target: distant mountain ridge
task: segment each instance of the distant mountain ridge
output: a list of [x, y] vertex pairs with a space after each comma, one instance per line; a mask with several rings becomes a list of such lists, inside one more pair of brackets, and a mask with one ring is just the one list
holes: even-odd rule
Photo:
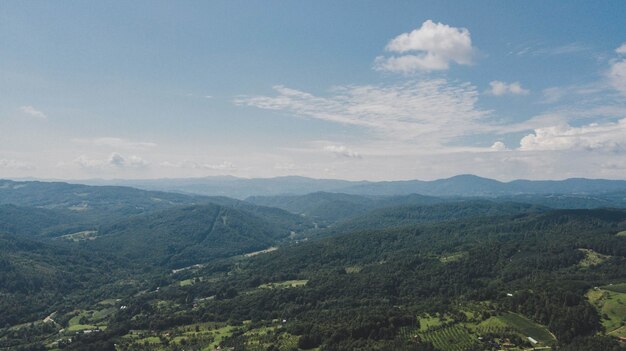
[[287, 211], [314, 219], [322, 224], [326, 224], [357, 215], [365, 213], [371, 210], [379, 208], [406, 205], [429, 205], [444, 202], [444, 199], [433, 197], [415, 194], [391, 196], [370, 196], [339, 193], [318, 192], [302, 195], [276, 196], [253, 196], [245, 200], [258, 206], [266, 206], [279, 208]]
[[176, 179], [131, 180], [86, 180], [74, 182], [91, 185], [125, 185], [147, 190], [155, 190], [204, 195], [225, 196], [241, 199], [254, 196], [301, 195], [318, 192], [328, 192], [358, 195], [395, 195], [418, 194], [432, 196], [487, 196], [491, 197], [530, 194], [591, 194], [621, 192], [626, 193], [626, 180], [616, 180], [573, 178], [562, 180], [517, 180], [506, 182], [466, 174], [430, 181], [414, 180], [373, 182], [369, 181], [353, 181], [330, 179], [317, 179], [295, 176], [250, 179], [231, 177], [215, 177]]

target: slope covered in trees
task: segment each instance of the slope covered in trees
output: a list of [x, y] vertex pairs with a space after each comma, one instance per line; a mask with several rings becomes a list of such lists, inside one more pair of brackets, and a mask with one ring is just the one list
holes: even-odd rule
[[[242, 260], [216, 262], [200, 269], [172, 276], [173, 283], [154, 293], [139, 296], [128, 302], [134, 307], [116, 316], [118, 323], [126, 320], [124, 329], [98, 335], [103, 340], [119, 340], [131, 330], [145, 330], [168, 341], [171, 350], [180, 345], [168, 337], [176, 327], [208, 322], [222, 323], [240, 331], [221, 341], [222, 345], [243, 349], [281, 348], [282, 340], [296, 338], [301, 348], [320, 347], [326, 350], [369, 349], [429, 349], [428, 338], [436, 338], [435, 331], [445, 328], [468, 340], [464, 347], [479, 350], [491, 349], [489, 344], [473, 341], [480, 335], [485, 338], [504, 337], [524, 346], [526, 331], [510, 326], [503, 329], [479, 329], [493, 317], [513, 314], [549, 329], [562, 347], [577, 349], [592, 342], [594, 334], [602, 331], [600, 315], [584, 296], [590, 287], [626, 280], [626, 241], [614, 234], [626, 228], [626, 210], [562, 210], [492, 217], [486, 216], [373, 230], [362, 230], [325, 239], [283, 247], [276, 251]], [[580, 266], [585, 255], [581, 247], [611, 257], [595, 266]], [[430, 329], [419, 324], [434, 318], [440, 321], [440, 329]], [[260, 339], [256, 336], [265, 327], [273, 332]], [[611, 339], [599, 338], [596, 342], [613, 345]], [[191, 284], [175, 284], [177, 279], [192, 280]], [[424, 336], [415, 340], [406, 333]], [[251, 347], [261, 339], [264, 346]], [[168, 309], [158, 308], [168, 300]], [[72, 347], [79, 347], [83, 341], [78, 340]], [[480, 330], [492, 330], [491, 335]], [[90, 337], [83, 342], [95, 342]]]
[[[63, 235], [94, 218], [68, 207], [69, 200], [56, 207], [54, 201], [76, 195], [58, 193], [26, 194], [23, 200], [9, 197], [3, 199], [46, 208], [0, 205], [0, 249], [0, 350], [154, 350], [211, 349], [219, 345], [240, 350], [289, 350], [318, 348], [324, 350], [487, 350], [506, 344], [516, 350], [531, 348], [530, 335], [542, 346], [570, 350], [613, 349], [619, 345], [603, 331], [603, 325], [614, 325], [621, 315], [617, 309], [607, 317], [585, 297], [596, 288], [626, 283], [626, 209], [560, 210], [497, 199], [435, 199], [418, 196], [392, 197], [359, 197], [337, 194], [313, 194], [308, 197], [280, 197], [264, 205], [280, 205], [296, 213], [223, 197], [177, 197], [198, 203], [172, 203], [133, 210], [124, 215], [121, 209], [138, 205], [147, 198], [132, 199], [132, 189], [123, 201], [107, 200], [109, 188], [88, 187], [100, 201], [88, 206], [103, 208], [89, 231]], [[298, 211], [318, 208], [331, 225], [317, 232]], [[321, 210], [348, 203], [356, 211], [331, 218]]]
[[170, 268], [179, 268], [207, 261], [211, 259], [227, 257], [265, 249], [289, 236], [291, 232], [298, 229], [287, 223], [274, 223], [246, 212], [223, 206], [208, 204], [166, 210], [154, 213], [138, 216], [109, 225], [103, 225], [99, 231], [98, 239], [82, 244], [89, 249], [116, 253], [137, 262], [166, 266]]
[[251, 197], [246, 199], [246, 201], [254, 204], [280, 208], [296, 214], [300, 214], [326, 224], [363, 214], [374, 209], [388, 207], [406, 205], [429, 205], [444, 202], [447, 200], [414, 194], [401, 196], [391, 196], [387, 197], [379, 196], [365, 196], [336, 193], [317, 192], [311, 194], [296, 196]]
[[0, 239], [0, 298], [0, 326], [8, 326], [29, 321], [41, 320], [45, 316], [67, 305], [81, 306], [96, 302], [100, 296], [127, 289], [124, 285], [112, 286], [107, 285], [122, 277], [126, 277], [129, 272], [117, 258], [100, 253], [90, 253], [75, 248], [43, 243], [1, 232]]

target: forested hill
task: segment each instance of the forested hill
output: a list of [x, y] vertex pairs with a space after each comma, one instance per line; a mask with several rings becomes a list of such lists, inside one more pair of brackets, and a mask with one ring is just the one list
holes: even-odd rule
[[168, 208], [173, 206], [194, 204], [206, 200], [193, 196], [153, 191], [147, 191], [127, 187], [107, 186], [98, 187], [60, 182], [40, 182], [36, 181], [20, 182], [5, 180], [0, 180], [0, 204], [11, 204], [19, 206], [36, 207], [48, 209], [67, 210], [100, 219], [116, 215], [125, 216], [155, 210]]
[[246, 198], [246, 201], [257, 205], [276, 207], [320, 221], [330, 223], [365, 213], [374, 209], [386, 207], [405, 205], [427, 205], [450, 201], [444, 199], [414, 194], [398, 196], [367, 196], [322, 192], [303, 195], [279, 196], [258, 196]]
[[549, 208], [537, 205], [511, 202], [499, 202], [487, 200], [449, 200], [446, 202], [429, 205], [408, 205], [379, 208], [368, 212], [339, 222], [320, 233], [323, 236], [330, 236], [360, 230], [383, 230], [387, 228], [414, 225], [425, 223], [453, 221], [463, 219], [482, 217], [502, 217], [507, 218], [514, 215], [544, 212], [549, 210]]
[[0, 232], [31, 236], [54, 236], [63, 234], [69, 231], [77, 231], [83, 227], [82, 223], [81, 216], [69, 210], [49, 209], [29, 207], [24, 207], [12, 205], [0, 205]]
[[[612, 336], [626, 336], [622, 323], [626, 316], [620, 306], [626, 302], [626, 210], [605, 208], [555, 210], [541, 205], [545, 199], [566, 204], [570, 196], [533, 195], [534, 205], [510, 201], [520, 195], [489, 198], [450, 197], [445, 199], [420, 195], [382, 196], [317, 193], [301, 196], [258, 197], [243, 201], [229, 198], [169, 194], [122, 187], [97, 187], [59, 183], [3, 182], [0, 204], [0, 351], [29, 350], [197, 350], [232, 347], [236, 350], [437, 350], [441, 351], [490, 350], [510, 343], [518, 351], [536, 346], [572, 350], [613, 351], [616, 343]], [[315, 228], [314, 222], [327, 224], [325, 228]], [[531, 345], [529, 336], [539, 341]]]
[[232, 198], [201, 196], [142, 190], [128, 187], [114, 186], [91, 186], [58, 182], [19, 182], [0, 180], [0, 227], [11, 233], [19, 232], [52, 236], [87, 230], [93, 230], [103, 223], [111, 223], [137, 215], [178, 207], [200, 204], [217, 204], [247, 212], [262, 217], [266, 220], [295, 228], [300, 231], [310, 227], [310, 222], [306, 219], [289, 213], [280, 209], [256, 205]]
[[97, 240], [85, 241], [82, 246], [94, 250], [115, 253], [136, 262], [148, 265], [155, 265], [170, 268], [179, 268], [209, 261], [218, 258], [228, 257], [266, 249], [284, 239], [299, 228], [296, 222], [272, 222], [247, 212], [228, 207], [212, 204], [206, 204], [165, 210], [138, 216], [109, 225], [103, 225], [99, 230]]
[[39, 242], [5, 233], [0, 233], [0, 303], [0, 326], [13, 325], [43, 319], [46, 315], [70, 305], [85, 306], [95, 303], [103, 296], [115, 294], [128, 289], [133, 292], [134, 287], [124, 284], [109, 285], [130, 273], [116, 257], [102, 253], [90, 253], [74, 247], [62, 246]]

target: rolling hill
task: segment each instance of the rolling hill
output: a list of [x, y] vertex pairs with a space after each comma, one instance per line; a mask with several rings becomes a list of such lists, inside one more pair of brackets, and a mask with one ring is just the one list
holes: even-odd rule
[[406, 205], [425, 205], [439, 203], [447, 200], [414, 194], [398, 196], [391, 196], [387, 197], [379, 196], [366, 196], [335, 193], [317, 192], [312, 194], [285, 196], [261, 197], [262, 196], [246, 198], [246, 201], [254, 204], [280, 208], [296, 214], [299, 214], [327, 224], [368, 212], [374, 209], [379, 208]]
[[228, 207], [211, 204], [170, 209], [137, 216], [108, 225], [103, 225], [99, 230], [97, 239], [82, 243], [88, 249], [115, 253], [130, 260], [144, 264], [162, 266], [170, 268], [179, 268], [213, 260], [265, 249], [288, 237], [297, 228], [283, 222], [275, 223], [247, 212]]

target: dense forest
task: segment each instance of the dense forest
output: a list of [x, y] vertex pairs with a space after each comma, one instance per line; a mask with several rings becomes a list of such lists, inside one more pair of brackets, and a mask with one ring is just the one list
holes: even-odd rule
[[[590, 209], [574, 202], [571, 209], [553, 209], [539, 201], [517, 202], [499, 199], [363, 196], [321, 193], [304, 196], [242, 200], [149, 192], [126, 188], [73, 186], [50, 183], [52, 189], [40, 190], [48, 183], [35, 183], [33, 195], [18, 187], [19, 194], [5, 195], [0, 213], [0, 350], [211, 350], [215, 348], [242, 350], [433, 350], [447, 351], [508, 349], [623, 350], [618, 337], [626, 335], [626, 210], [611, 208]], [[347, 208], [345, 212], [333, 214], [334, 209]], [[82, 209], [77, 209], [77, 188]]]

